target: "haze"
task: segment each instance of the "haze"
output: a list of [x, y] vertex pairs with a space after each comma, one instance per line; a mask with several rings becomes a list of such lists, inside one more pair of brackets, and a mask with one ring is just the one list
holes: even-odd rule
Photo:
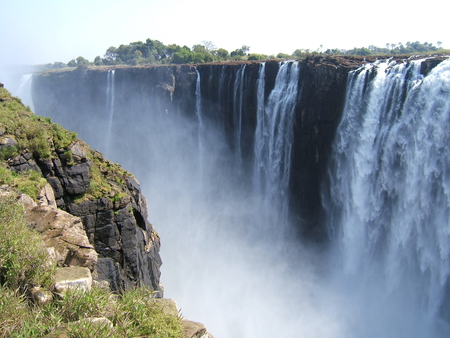
[[172, 0], [87, 1], [79, 0], [74, 2], [45, 0], [39, 1], [23, 0], [13, 1], [1, 0], [0, 27], [0, 65], [50, 63], [56, 61], [66, 62], [81, 55], [91, 61], [98, 55], [102, 56], [108, 47], [148, 39], [159, 40], [165, 44], [173, 43], [190, 47], [202, 41], [211, 41], [218, 47], [231, 51], [246, 45], [251, 47], [250, 52], [268, 54], [291, 53], [296, 49], [342, 48], [347, 49], [372, 45], [383, 47], [388, 43], [414, 41], [429, 42], [435, 44], [440, 41], [446, 46], [447, 23], [446, 12], [437, 1], [428, 1], [426, 8], [407, 3], [382, 0], [375, 3], [350, 0], [339, 1], [301, 2], [290, 0], [278, 3], [265, 3], [258, 1], [247, 1], [231, 0], [226, 2], [199, 0], [190, 1]]

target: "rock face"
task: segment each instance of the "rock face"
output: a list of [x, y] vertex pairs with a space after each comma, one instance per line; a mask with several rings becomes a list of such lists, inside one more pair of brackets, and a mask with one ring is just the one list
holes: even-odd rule
[[36, 206], [27, 210], [26, 215], [26, 219], [33, 229], [41, 233], [44, 241], [53, 254], [56, 261], [59, 266], [81, 266], [94, 270], [97, 263], [97, 254], [93, 247], [89, 242], [87, 236], [80, 218], [63, 211], [50, 206]]
[[[169, 116], [183, 116], [195, 121], [197, 93], [202, 101], [202, 118], [225, 135], [227, 145], [232, 153], [238, 146], [245, 172], [249, 175], [254, 154], [254, 142], [257, 119], [257, 92], [260, 67], [260, 62], [239, 62], [241, 63], [207, 64], [191, 66], [125, 67], [114, 70], [114, 91], [107, 80], [111, 70], [99, 69], [45, 73], [34, 76], [33, 84], [33, 101], [37, 113], [46, 116], [52, 116], [59, 122], [81, 132], [89, 142], [99, 147], [106, 145], [97, 133], [91, 132], [89, 128], [104, 128], [111, 114], [109, 101], [112, 92], [121, 93], [114, 98], [114, 123], [119, 126], [127, 126], [138, 134], [148, 132], [144, 127], [152, 122], [148, 115]], [[329, 57], [317, 56], [300, 61], [300, 73], [294, 119], [294, 140], [292, 145], [289, 183], [290, 219], [297, 225], [300, 235], [319, 241], [327, 237], [321, 218], [323, 211], [320, 194], [321, 186], [326, 178], [325, 172], [333, 138], [345, 103], [345, 93], [348, 73], [362, 65], [367, 60], [357, 57]], [[264, 99], [266, 102], [273, 88], [280, 65], [278, 61], [266, 61], [264, 76]], [[124, 164], [132, 159], [126, 159], [129, 149], [138, 149], [140, 135], [136, 135], [136, 139], [113, 143], [117, 152], [124, 155]], [[423, 66], [423, 73], [430, 71], [440, 60], [429, 61]], [[142, 167], [151, 168], [151, 162], [141, 157]], [[90, 122], [88, 127], [79, 124], [84, 123], [84, 113]], [[196, 85], [199, 77], [201, 93], [196, 92]], [[83, 115], [75, 121], [71, 118], [74, 114]], [[136, 120], [142, 128], [135, 128]], [[112, 133], [120, 135], [120, 128]], [[235, 119], [238, 113], [240, 120]]]
[[[30, 225], [42, 234], [48, 246], [54, 249], [53, 253], [60, 266], [79, 266], [86, 267], [93, 271], [94, 276], [98, 281], [107, 280], [114, 291], [139, 286], [147, 286], [162, 293], [159, 281], [161, 260], [159, 254], [160, 240], [153, 227], [147, 220], [148, 215], [146, 199], [141, 192], [139, 184], [130, 174], [123, 172], [119, 178], [124, 181], [111, 183], [115, 190], [110, 192], [108, 197], [93, 198], [88, 195], [92, 183], [92, 162], [88, 159], [89, 147], [79, 140], [68, 149], [71, 153], [70, 162], [66, 151], [55, 151], [52, 159], [44, 160], [26, 152], [16, 156], [8, 161], [9, 168], [14, 171], [36, 170], [46, 178], [49, 184], [39, 198], [41, 205], [30, 204], [27, 213], [27, 219]], [[101, 162], [104, 168], [109, 168], [113, 165], [97, 153], [92, 157]], [[111, 175], [107, 169], [102, 169], [101, 175]]]
[[[196, 83], [200, 76], [201, 100], [206, 103], [202, 105], [202, 117], [219, 130], [223, 131], [230, 150], [235, 152], [238, 141], [243, 164], [249, 172], [254, 154], [254, 138], [257, 121], [257, 89], [261, 62], [243, 62], [239, 63], [188, 66], [171, 66], [118, 68], [114, 72], [114, 92], [118, 93], [114, 99], [114, 124], [127, 127], [135, 121], [144, 126], [151, 123], [148, 115], [186, 116], [196, 120]], [[320, 223], [321, 206], [320, 195], [320, 183], [323, 177], [335, 129], [340, 119], [345, 97], [345, 89], [348, 72], [362, 64], [364, 59], [315, 57], [306, 59], [301, 62], [297, 105], [295, 110], [290, 183], [290, 207], [292, 220], [299, 223], [299, 233], [312, 238], [319, 239], [326, 235]], [[85, 114], [93, 128], [101, 128], [108, 124], [108, 96], [112, 91], [108, 76], [108, 70], [90, 69], [82, 71], [67, 71], [36, 75], [33, 81], [33, 101], [37, 114], [54, 117], [58, 122], [80, 132], [89, 142], [99, 147], [107, 146], [87, 127], [76, 124], [85, 122], [83, 118], [72, 119], [73, 114]], [[266, 102], [275, 85], [275, 81], [280, 65], [278, 61], [266, 61], [264, 79], [265, 85], [264, 98]], [[116, 142], [113, 147], [126, 158], [129, 148], [139, 149], [139, 141], [127, 140], [127, 143]], [[142, 157], [142, 167], [149, 168], [152, 164]], [[240, 123], [235, 122], [237, 110], [242, 118]], [[138, 133], [146, 133], [145, 128], [134, 129]], [[238, 127], [240, 140], [235, 139]], [[115, 130], [114, 135], [121, 131]]]

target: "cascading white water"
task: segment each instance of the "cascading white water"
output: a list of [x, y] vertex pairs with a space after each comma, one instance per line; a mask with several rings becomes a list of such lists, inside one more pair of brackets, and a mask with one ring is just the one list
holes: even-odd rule
[[15, 95], [19, 96], [24, 104], [29, 106], [32, 111], [33, 109], [33, 104], [32, 99], [30, 94], [30, 90], [32, 83], [33, 78], [32, 73], [22, 75], [19, 86], [17, 90], [17, 93], [13, 93], [13, 95]]
[[108, 118], [107, 135], [106, 139], [107, 141], [106, 145], [106, 149], [105, 156], [111, 156], [111, 149], [110, 149], [112, 142], [112, 133], [114, 113], [115, 88], [115, 70], [108, 70], [107, 77], [107, 108]]
[[[257, 126], [255, 134], [253, 172], [246, 176], [235, 175], [237, 148], [229, 145], [242, 130], [232, 112], [242, 94], [234, 90], [250, 90], [249, 66], [239, 75], [242, 68], [226, 65], [221, 66], [217, 101], [202, 100], [203, 86], [214, 84], [214, 76], [203, 78], [197, 73], [196, 92], [196, 114], [159, 114], [141, 108], [157, 106], [158, 99], [150, 96], [146, 105], [134, 104], [143, 97], [138, 94], [128, 101], [127, 111], [144, 113], [123, 116], [119, 127], [119, 103], [111, 124], [124, 135], [132, 135], [121, 140], [130, 158], [125, 167], [137, 175], [149, 202], [149, 218], [162, 237], [162, 279], [167, 297], [176, 299], [185, 318], [203, 322], [216, 337], [251, 338], [255, 337], [374, 338], [385, 337], [432, 338], [443, 337], [426, 327], [441, 306], [448, 269], [448, 168], [447, 148], [449, 133], [448, 126], [449, 64], [446, 60], [425, 77], [419, 74], [419, 63], [368, 65], [350, 75], [345, 116], [338, 130], [330, 172], [331, 185], [324, 203], [328, 210], [330, 231], [337, 247], [332, 253], [330, 273], [323, 265], [317, 264], [317, 256], [301, 246], [296, 239], [276, 241], [286, 222], [279, 215], [287, 210], [287, 187], [292, 139], [292, 114], [297, 96], [300, 65], [296, 62], [281, 63], [274, 88], [265, 103], [265, 80], [266, 64], [261, 63], [257, 85]], [[119, 162], [125, 157], [112, 146], [112, 158]], [[276, 221], [276, 227], [267, 227], [268, 219]], [[103, 122], [97, 129], [106, 132], [107, 125]], [[219, 102], [212, 110], [207, 104]], [[254, 185], [252, 190], [242, 176]], [[277, 250], [280, 242], [285, 250]]]
[[265, 163], [267, 162], [265, 148], [265, 144], [264, 140], [267, 134], [265, 116], [265, 73], [266, 65], [265, 63], [261, 63], [258, 76], [257, 85], [257, 123], [255, 131], [254, 153], [255, 155], [254, 163], [253, 186], [256, 194], [261, 196], [264, 192], [262, 185], [263, 179], [265, 176]]
[[243, 102], [244, 94], [244, 78], [246, 66], [244, 63], [239, 69], [236, 74], [234, 85], [233, 94], [233, 119], [235, 123], [234, 131], [235, 145], [236, 164], [239, 172], [241, 169], [242, 154], [241, 147], [242, 121]]
[[260, 79], [258, 83], [258, 98], [257, 115], [258, 119], [256, 128], [254, 149], [255, 155], [254, 172], [255, 191], [263, 194], [265, 206], [277, 206], [284, 224], [286, 222], [288, 211], [288, 193], [289, 185], [291, 152], [293, 140], [293, 120], [295, 108], [297, 101], [300, 68], [299, 63], [295, 62], [282, 62], [275, 81], [275, 85], [269, 96], [266, 104], [264, 104], [264, 64], [260, 69]]
[[[407, 63], [381, 62], [369, 64], [349, 74], [346, 104], [342, 121], [338, 128], [333, 150], [333, 158], [330, 170], [329, 200], [325, 197], [325, 205], [328, 210], [330, 231], [337, 244], [342, 266], [347, 282], [365, 298], [365, 323], [359, 325], [362, 332], [369, 328], [374, 331], [368, 336], [379, 337], [390, 332], [392, 337], [440, 337], [433, 327], [438, 319], [441, 306], [448, 307], [443, 301], [447, 281], [450, 275], [450, 99], [450, 59], [439, 64], [425, 78], [420, 72], [421, 61], [412, 61]], [[369, 322], [378, 323], [378, 327], [371, 327]]]
[[[199, 162], [200, 168], [201, 168], [203, 161], [204, 148], [203, 141], [204, 126], [203, 121], [202, 111], [201, 88], [201, 79], [200, 74], [198, 70], [196, 70], [197, 77], [196, 84], [196, 88], [195, 92], [196, 102], [195, 108], [196, 110], [196, 114], [198, 122], [198, 140], [199, 158]], [[202, 171], [201, 169], [200, 172]]]

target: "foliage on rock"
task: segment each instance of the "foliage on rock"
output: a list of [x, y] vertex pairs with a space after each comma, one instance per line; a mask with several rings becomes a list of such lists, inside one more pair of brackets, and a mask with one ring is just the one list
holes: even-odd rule
[[54, 157], [53, 149], [67, 149], [76, 139], [76, 133], [67, 131], [60, 126], [52, 123], [50, 118], [44, 118], [33, 114], [28, 107], [24, 106], [20, 99], [11, 96], [6, 89], [0, 87], [0, 125], [4, 130], [3, 134], [12, 136], [18, 144], [12, 147], [1, 147], [0, 156], [4, 159], [9, 158], [20, 153], [28, 151], [37, 157], [47, 159]]

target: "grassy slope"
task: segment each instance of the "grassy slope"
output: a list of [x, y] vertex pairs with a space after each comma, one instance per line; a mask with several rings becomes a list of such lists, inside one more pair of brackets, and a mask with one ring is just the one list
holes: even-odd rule
[[[51, 122], [50, 119], [36, 116], [16, 98], [12, 97], [6, 89], [0, 87], [0, 127], [4, 132], [4, 136], [16, 140], [16, 145], [0, 151], [0, 185], [11, 193], [6, 196], [0, 196], [0, 337], [41, 337], [59, 328], [71, 337], [183, 337], [181, 319], [177, 316], [165, 314], [147, 289], [138, 289], [119, 295], [113, 295], [107, 290], [96, 288], [87, 293], [75, 292], [69, 293], [62, 299], [57, 299], [43, 306], [36, 306], [27, 297], [27, 290], [34, 286], [50, 287], [55, 266], [49, 263], [47, 254], [39, 235], [28, 228], [24, 219], [23, 206], [17, 202], [17, 196], [21, 191], [35, 198], [46, 181], [37, 172], [13, 173], [7, 167], [7, 160], [20, 153], [31, 152], [35, 158], [49, 159], [63, 153], [70, 159], [70, 145], [76, 141], [76, 135]], [[92, 164], [91, 177], [91, 185], [87, 193], [78, 199], [105, 197], [119, 198], [123, 193], [120, 187], [128, 173], [115, 164], [106, 160], [97, 152], [89, 151], [88, 157]], [[113, 327], [106, 325], [96, 325], [84, 319], [90, 317], [106, 317], [113, 323]]]

